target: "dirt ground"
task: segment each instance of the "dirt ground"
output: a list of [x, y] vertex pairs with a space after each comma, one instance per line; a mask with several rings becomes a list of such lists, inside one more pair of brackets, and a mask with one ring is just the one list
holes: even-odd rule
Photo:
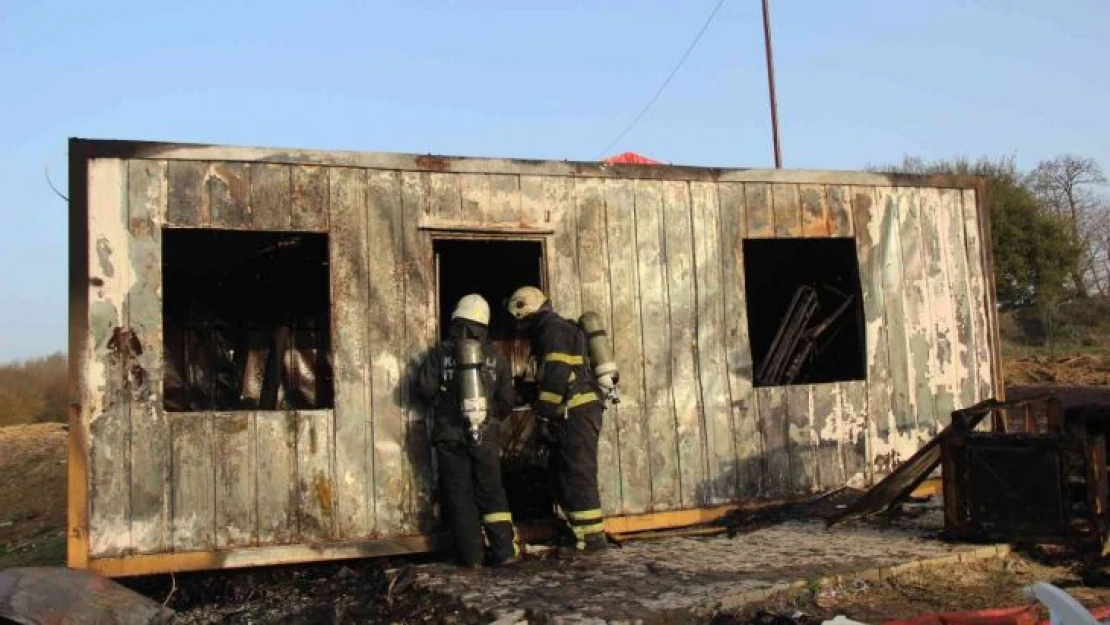
[[[290, 567], [156, 577], [127, 581], [129, 585], [178, 611], [182, 623], [357, 623], [361, 622], [470, 624], [483, 620], [441, 597], [412, 589], [411, 558]], [[907, 617], [922, 613], [1021, 605], [1020, 587], [1034, 581], [1049, 581], [1062, 586], [1089, 607], [1110, 605], [1110, 572], [1079, 568], [1064, 556], [1032, 551], [997, 560], [900, 575], [882, 582], [855, 582], [780, 595], [740, 613], [717, 614], [713, 624], [808, 622], [840, 613], [873, 624], [889, 617]], [[66, 430], [58, 424], [0, 427], [0, 570], [17, 566], [57, 566], [65, 563]], [[1038, 357], [1006, 361], [1007, 378], [1014, 382], [1039, 382], [1041, 386], [1016, 390], [1041, 393], [1049, 373], [1054, 385], [1085, 382], [1102, 388], [1075, 389], [1101, 401], [1110, 393], [1106, 356], [1085, 355], [1079, 360]], [[796, 611], [808, 615], [794, 619]]]
[[881, 582], [857, 581], [836, 585], [814, 587], [779, 595], [758, 606], [750, 606], [743, 611], [720, 613], [711, 621], [712, 625], [819, 623], [840, 614], [864, 623], [880, 623], [886, 620], [942, 612], [964, 611], [1026, 605], [1021, 593], [1023, 586], [1037, 582], [1049, 582], [1062, 588], [1089, 609], [1110, 606], [1110, 580], [1103, 569], [1078, 566], [1070, 555], [1044, 549], [1034, 549], [1002, 558], [947, 566], [897, 575]]
[[65, 447], [67, 433], [59, 423], [0, 427], [0, 569], [37, 564], [60, 565], [65, 563], [66, 481]]
[[1056, 355], [1035, 353], [1004, 359], [1003, 364], [1004, 377], [1008, 384], [1025, 385], [1042, 385], [1046, 384], [1059, 385], [1110, 386], [1110, 350], [1099, 353], [1087, 353]]

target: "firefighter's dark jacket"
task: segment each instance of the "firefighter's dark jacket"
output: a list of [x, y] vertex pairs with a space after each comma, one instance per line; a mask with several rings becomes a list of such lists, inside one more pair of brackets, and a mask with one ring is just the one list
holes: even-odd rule
[[580, 406], [600, 401], [600, 390], [588, 368], [585, 337], [576, 324], [560, 316], [546, 305], [528, 320], [528, 330], [539, 370], [537, 378], [539, 394], [533, 409], [542, 417], [549, 418], [560, 416], [564, 407], [572, 410]]
[[456, 341], [462, 339], [473, 339], [481, 341], [483, 357], [485, 366], [482, 370], [487, 402], [490, 412], [488, 416], [501, 421], [511, 413], [515, 399], [510, 363], [488, 340], [486, 327], [466, 320], [455, 319], [449, 329], [449, 338], [436, 345], [422, 365], [416, 378], [416, 391], [425, 401], [434, 402], [435, 412], [434, 439], [447, 441], [464, 440], [468, 428], [463, 419], [459, 406], [458, 385], [453, 375], [444, 376], [444, 368], [453, 369], [456, 356]]

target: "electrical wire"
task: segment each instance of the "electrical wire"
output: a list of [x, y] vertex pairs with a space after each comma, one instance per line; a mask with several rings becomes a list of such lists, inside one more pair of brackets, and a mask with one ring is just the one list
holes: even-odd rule
[[633, 129], [654, 104], [669, 84], [695, 48], [726, 0], [719, 0], [695, 37], [678, 62], [647, 103], [639, 113], [627, 127], [601, 151], [598, 158], [601, 159]]

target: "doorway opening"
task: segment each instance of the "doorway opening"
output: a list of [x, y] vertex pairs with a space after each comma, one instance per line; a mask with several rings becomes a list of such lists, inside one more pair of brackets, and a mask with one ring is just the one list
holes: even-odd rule
[[[440, 239], [433, 242], [437, 275], [438, 330], [441, 339], [447, 338], [453, 310], [459, 299], [467, 294], [476, 293], [486, 299], [490, 307], [489, 338], [511, 364], [518, 397], [532, 382], [529, 367], [530, 346], [526, 337], [518, 334], [515, 321], [502, 304], [519, 287], [529, 285], [547, 291], [543, 241], [511, 239]], [[514, 520], [537, 520], [552, 517], [547, 456], [539, 440], [534, 417], [528, 404], [517, 408], [501, 425], [503, 479]]]

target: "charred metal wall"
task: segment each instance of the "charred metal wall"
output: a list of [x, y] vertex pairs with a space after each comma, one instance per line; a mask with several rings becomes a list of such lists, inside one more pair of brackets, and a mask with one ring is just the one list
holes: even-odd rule
[[[957, 409], [994, 394], [998, 378], [988, 231], [975, 186], [966, 180], [919, 179], [856, 173], [720, 170], [291, 151], [78, 140], [71, 144], [72, 196], [71, 357], [75, 360], [71, 452], [71, 564], [117, 573], [232, 566], [426, 549], [434, 520], [433, 478], [424, 416], [408, 395], [406, 380], [437, 331], [432, 235], [463, 232], [544, 240], [552, 301], [565, 317], [593, 309], [608, 321], [622, 375], [623, 403], [608, 412], [600, 448], [600, 484], [607, 514], [631, 515], [801, 494], [854, 482], [869, 482], [914, 452]], [[329, 234], [331, 321], [335, 401], [333, 410], [170, 413], [163, 410], [161, 234], [169, 227], [321, 232]], [[867, 380], [753, 389], [744, 282], [743, 238], [852, 237], [857, 248], [866, 320]]]

